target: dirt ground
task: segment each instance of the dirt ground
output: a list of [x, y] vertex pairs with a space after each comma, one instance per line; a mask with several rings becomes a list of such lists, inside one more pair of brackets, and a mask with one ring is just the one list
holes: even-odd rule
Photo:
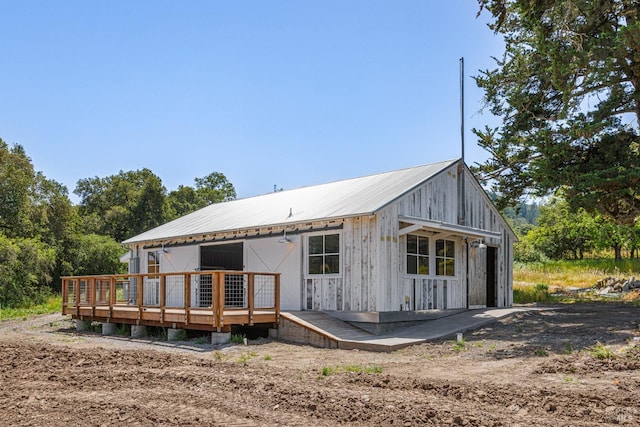
[[620, 304], [583, 304], [550, 307], [546, 310], [519, 313], [468, 334], [461, 346], [450, 340], [417, 345], [390, 353], [320, 349], [262, 339], [250, 340], [248, 345], [228, 345], [217, 349], [197, 339], [173, 344], [156, 339], [134, 340], [124, 337], [103, 337], [96, 333], [76, 333], [72, 321], [59, 315], [0, 323], [0, 425], [58, 426], [81, 425], [224, 425], [249, 426], [282, 425], [294, 426], [357, 425], [577, 426], [612, 424], [640, 425], [640, 307]]

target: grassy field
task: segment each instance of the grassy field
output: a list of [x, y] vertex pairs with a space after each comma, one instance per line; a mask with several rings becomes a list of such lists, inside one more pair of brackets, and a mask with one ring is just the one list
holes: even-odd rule
[[582, 288], [591, 287], [600, 280], [607, 277], [623, 277], [628, 278], [632, 276], [640, 277], [640, 259], [616, 261], [612, 259], [587, 259], [571, 261], [550, 261], [543, 263], [514, 263], [514, 286], [534, 286], [538, 284], [544, 284], [552, 288], [557, 287], [565, 288], [569, 287]]
[[8, 308], [0, 307], [0, 321], [15, 319], [25, 319], [30, 316], [60, 312], [62, 307], [62, 301], [61, 296], [51, 296], [44, 304], [34, 305], [28, 308]]
[[[640, 259], [626, 259], [617, 262], [613, 259], [587, 259], [585, 260], [561, 261], [550, 261], [543, 263], [514, 263], [514, 303], [549, 302], [553, 301], [558, 302], [564, 298], [555, 298], [550, 294], [559, 290], [581, 288], [592, 288], [599, 280], [609, 277], [631, 278], [632, 276], [640, 277]], [[586, 298], [583, 294], [580, 298]]]

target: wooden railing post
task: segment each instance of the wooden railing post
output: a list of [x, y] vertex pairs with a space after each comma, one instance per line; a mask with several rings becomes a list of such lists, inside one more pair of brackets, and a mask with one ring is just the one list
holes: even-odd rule
[[166, 275], [161, 273], [160, 278], [160, 297], [159, 301], [160, 309], [160, 322], [162, 323], [164, 318], [164, 314], [166, 301]]
[[142, 274], [138, 274], [137, 276], [136, 274], [136, 293], [137, 299], [138, 315], [138, 319], [139, 321], [142, 317], [143, 304], [144, 294], [144, 287], [143, 280], [144, 276]]
[[116, 292], [116, 288], [117, 280], [116, 276], [111, 276], [110, 279], [110, 285], [109, 289], [110, 293], [109, 298], [109, 318], [111, 318], [113, 313], [113, 306], [115, 305], [117, 296]]
[[95, 315], [96, 299], [96, 282], [97, 282], [96, 278], [92, 278], [88, 281], [89, 285], [89, 303], [91, 307], [91, 311], [92, 317]]
[[280, 311], [280, 273], [276, 273], [275, 278], [274, 276], [275, 281], [274, 298], [275, 311], [276, 317], [276, 321], [279, 321]]
[[76, 312], [76, 316], [79, 316], [80, 293], [80, 281], [79, 279], [75, 279], [73, 284], [74, 288], [74, 298], [75, 302], [74, 303]]
[[61, 278], [62, 282], [62, 301], [63, 315], [68, 303], [67, 305], [68, 295], [68, 279], [64, 278]]
[[191, 274], [188, 273], [184, 275], [184, 300], [185, 320], [185, 324], [189, 325], [190, 321], [190, 307], [191, 297], [190, 299], [191, 293]]
[[215, 272], [217, 285], [216, 290], [217, 311], [216, 312], [217, 316], [216, 323], [216, 327], [221, 328], [224, 324], [225, 295], [225, 284], [226, 272]]
[[255, 277], [254, 273], [248, 273], [248, 290], [247, 288], [248, 296], [248, 313], [249, 325], [253, 325], [253, 314], [255, 301], [254, 284], [254, 279]]

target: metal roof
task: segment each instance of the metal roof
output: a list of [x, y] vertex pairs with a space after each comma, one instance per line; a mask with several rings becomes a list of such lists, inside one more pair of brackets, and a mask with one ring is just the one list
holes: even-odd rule
[[324, 184], [283, 191], [221, 203], [213, 204], [133, 237], [124, 241], [125, 244], [141, 242], [158, 241], [207, 234], [272, 226], [279, 226], [314, 221], [372, 214], [448, 167], [458, 160], [448, 160], [436, 163]]

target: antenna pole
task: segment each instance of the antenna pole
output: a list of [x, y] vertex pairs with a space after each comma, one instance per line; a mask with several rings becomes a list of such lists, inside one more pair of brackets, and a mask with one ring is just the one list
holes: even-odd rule
[[461, 157], [464, 163], [465, 157], [465, 151], [464, 128], [464, 57], [460, 57], [460, 103], [461, 125], [461, 130], [460, 128], [461, 136]]
[[460, 57], [460, 104], [461, 126], [460, 130], [461, 134], [461, 159], [458, 165], [457, 183], [458, 185], [458, 225], [466, 225], [465, 184], [465, 154], [464, 131], [464, 57]]

